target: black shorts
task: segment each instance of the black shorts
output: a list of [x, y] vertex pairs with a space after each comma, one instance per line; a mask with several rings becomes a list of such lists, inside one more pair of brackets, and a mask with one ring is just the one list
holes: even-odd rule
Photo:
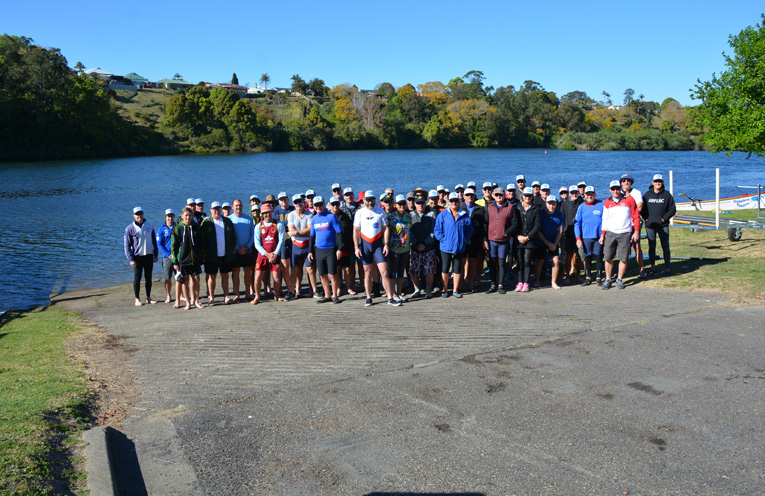
[[235, 253], [232, 265], [233, 268], [242, 268], [246, 267], [248, 268], [253, 266], [255, 262], [254, 252], [249, 252], [249, 253], [242, 255], [238, 253]]
[[329, 274], [335, 274], [337, 271], [337, 261], [336, 254], [337, 250], [335, 248], [325, 249], [321, 249], [315, 248], [315, 262], [313, 265], [317, 266], [319, 275], [322, 276]]
[[[285, 261], [289, 261], [291, 258], [292, 247], [292, 243], [291, 238], [287, 238], [284, 242], [281, 249], [280, 256], [281, 260]], [[286, 225], [285, 228], [286, 230]]]
[[557, 244], [553, 250], [548, 249], [546, 245], [539, 243], [535, 249], [535, 257], [538, 259], [544, 259], [548, 254], [552, 258], [560, 255], [559, 245], [558, 247]]
[[406, 268], [408, 267], [410, 258], [410, 251], [400, 253], [390, 250], [388, 256], [388, 277], [391, 279], [399, 279], [404, 277]]
[[222, 274], [226, 274], [231, 272], [232, 266], [232, 262], [227, 262], [224, 260], [219, 258], [216, 262], [206, 262], [204, 265], [205, 273], [209, 275], [217, 274], [219, 272]]
[[466, 254], [468, 258], [478, 258], [482, 255], [483, 251], [483, 245], [481, 241], [476, 241], [467, 245]]
[[466, 252], [457, 253], [453, 254], [444, 252], [441, 252], [442, 268], [442, 273], [447, 274], [451, 272], [460, 274], [461, 265], [462, 261], [466, 254]]
[[197, 264], [193, 265], [185, 265], [180, 267], [182, 276], [183, 275], [197, 275], [201, 273], [201, 265]]
[[338, 263], [341, 268], [350, 268], [351, 264], [351, 254], [347, 254], [349, 255], [342, 256]]

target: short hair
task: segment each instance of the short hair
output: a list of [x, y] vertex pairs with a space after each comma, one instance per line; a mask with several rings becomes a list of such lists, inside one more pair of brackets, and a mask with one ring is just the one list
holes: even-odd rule
[[181, 213], [181, 215], [182, 215], [187, 212], [193, 216], [195, 213], [190, 207], [186, 206], [187, 207], [184, 207]]

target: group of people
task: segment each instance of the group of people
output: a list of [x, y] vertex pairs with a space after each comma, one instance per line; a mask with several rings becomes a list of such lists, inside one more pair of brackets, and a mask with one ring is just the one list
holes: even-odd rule
[[[319, 303], [339, 303], [341, 295], [364, 291], [368, 307], [383, 291], [389, 305], [399, 306], [411, 298], [434, 296], [462, 298], [462, 294], [479, 290], [484, 269], [488, 266], [490, 285], [484, 292], [506, 294], [509, 279], [515, 279], [514, 292], [524, 293], [540, 285], [545, 267], [549, 268], [552, 289], [561, 289], [559, 284], [597, 284], [604, 289], [625, 287], [623, 282], [631, 252], [635, 251], [640, 279], [656, 274], [656, 236], [662, 245], [665, 275], [670, 275], [669, 221], [675, 214], [674, 198], [664, 187], [663, 177], [657, 173], [645, 195], [633, 187], [633, 176], [625, 174], [610, 183], [608, 197], [599, 201], [594, 187], [584, 181], [560, 188], [556, 197], [548, 184], [533, 181], [529, 187], [523, 174], [504, 188], [493, 182], [484, 182], [479, 196], [475, 182], [456, 185], [453, 192], [441, 185], [430, 191], [418, 187], [404, 195], [387, 188], [380, 196], [368, 189], [356, 195], [352, 188], [335, 183], [327, 199], [310, 189], [304, 193], [269, 195], [263, 200], [252, 194], [246, 207], [241, 200], [211, 203], [209, 216], [202, 198], [188, 198], [177, 223], [174, 210], [167, 208], [163, 225], [156, 231], [139, 206], [133, 209], [134, 222], [127, 226], [124, 236], [124, 252], [134, 271], [135, 306], [142, 306], [139, 283], [144, 276], [147, 304], [157, 303], [151, 297], [153, 264], [161, 258], [167, 303], [171, 303], [172, 281], [176, 281], [174, 308], [202, 308], [200, 276], [204, 271], [208, 306], [216, 305], [215, 293], [219, 273], [224, 304], [242, 301], [240, 287], [243, 278], [244, 299], [255, 305], [266, 299], [284, 301], [309, 296], [302, 291], [304, 267], [311, 295]], [[650, 269], [645, 269], [640, 241], [642, 227], [646, 230]], [[614, 259], [621, 261], [614, 274]], [[356, 286], [357, 269], [361, 290]]]

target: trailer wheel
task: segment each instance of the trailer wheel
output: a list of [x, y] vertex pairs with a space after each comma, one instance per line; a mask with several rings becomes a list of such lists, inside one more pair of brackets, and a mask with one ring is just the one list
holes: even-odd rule
[[728, 239], [733, 242], [740, 241], [742, 236], [742, 230], [739, 228], [729, 228], [728, 231]]

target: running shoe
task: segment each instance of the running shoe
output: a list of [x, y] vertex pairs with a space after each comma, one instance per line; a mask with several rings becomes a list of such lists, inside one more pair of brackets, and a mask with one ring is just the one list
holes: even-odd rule
[[612, 283], [611, 279], [605, 279], [602, 284], [602, 289], [605, 290], [609, 289], [610, 288]]
[[396, 307], [401, 306], [402, 304], [401, 302], [396, 300], [390, 299], [388, 299], [388, 305], [390, 305]]
[[461, 298], [463, 297], [461, 293], [457, 292], [453, 292], [453, 296], [456, 298]]
[[616, 279], [616, 288], [619, 289], [623, 289], [626, 287], [621, 279]]
[[517, 283], [516, 285], [515, 292], [522, 292], [523, 284], [524, 283]]
[[497, 291], [497, 287], [493, 285], [484, 293], [487, 294], [491, 294]]
[[521, 292], [526, 293], [530, 292], [529, 291], [529, 284], [527, 283], [523, 283], [522, 285]]
[[591, 285], [592, 282], [591, 279], [587, 278], [585, 278], [583, 282], [582, 281], [581, 286], [586, 286]]
[[603, 283], [603, 279], [598, 278], [597, 280], [596, 278], [596, 285], [600, 287], [602, 287]]
[[403, 294], [399, 295], [398, 294], [399, 300], [403, 303], [405, 303], [407, 301], [407, 297]]
[[414, 292], [410, 295], [410, 299], [413, 299], [418, 297], [421, 296], [421, 290], [419, 289], [417, 289], [413, 291]]
[[330, 298], [325, 297], [323, 298], [318, 299], [316, 303], [319, 304], [327, 303], [333, 300]]
[[426, 291], [425, 299], [431, 299], [432, 297], [432, 290], [428, 289]]
[[339, 304], [341, 302], [339, 298], [333, 298], [332, 301], [333, 304]]
[[445, 291], [441, 293], [441, 298], [448, 298], [448, 292]]
[[319, 292], [314, 292], [312, 296], [315, 299], [321, 299], [322, 297]]
[[365, 307], [368, 307], [372, 305], [372, 300], [371, 298], [367, 298], [365, 303]]
[[502, 295], [506, 294], [506, 291], [504, 287], [502, 286], [501, 285], [498, 289], [498, 294]]
[[289, 292], [288, 292], [286, 296], [286, 300], [289, 301], [293, 299], [295, 299], [295, 295], [293, 293]]

